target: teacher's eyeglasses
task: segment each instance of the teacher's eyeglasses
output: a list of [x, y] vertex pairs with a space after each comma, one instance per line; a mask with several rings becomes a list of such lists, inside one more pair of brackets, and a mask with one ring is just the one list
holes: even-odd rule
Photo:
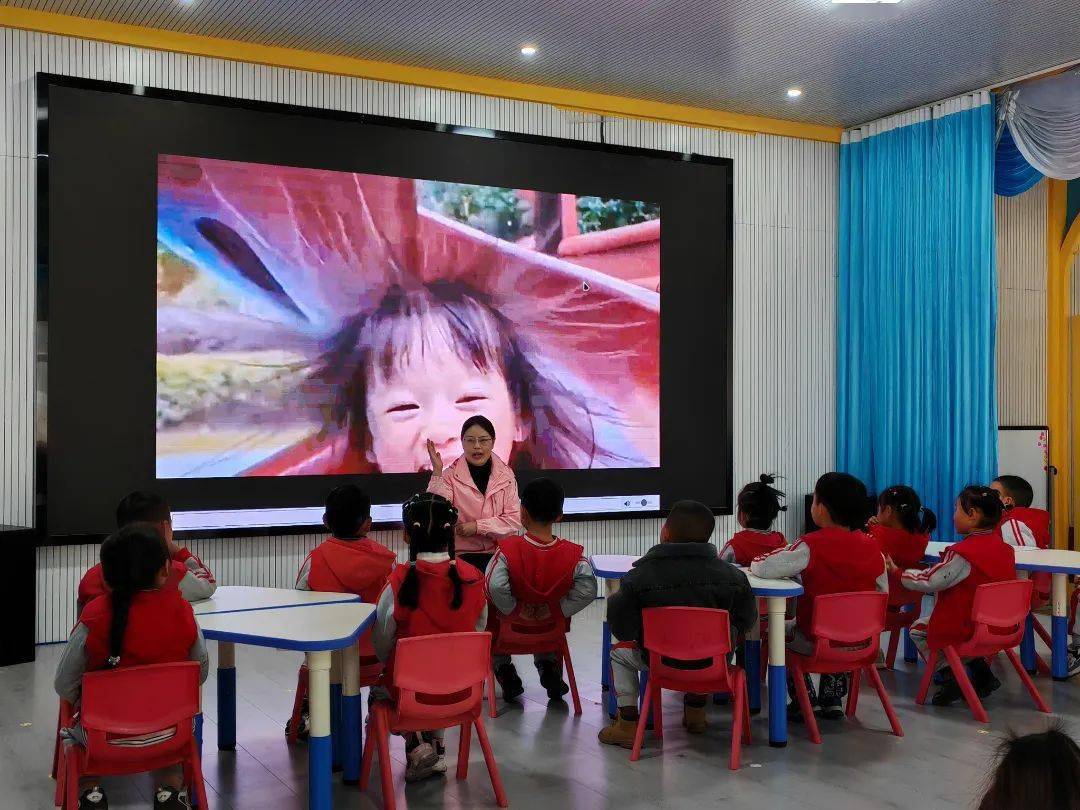
[[477, 437], [464, 437], [462, 440], [463, 444], [470, 447], [485, 447], [489, 446], [493, 443], [493, 439], [486, 437], [479, 438]]

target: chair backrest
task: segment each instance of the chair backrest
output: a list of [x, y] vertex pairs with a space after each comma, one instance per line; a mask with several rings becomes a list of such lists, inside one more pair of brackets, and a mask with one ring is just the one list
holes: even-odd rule
[[973, 646], [993, 651], [1016, 647], [1024, 634], [1026, 618], [1030, 609], [1033, 582], [1029, 579], [982, 584], [976, 590], [972, 611], [972, 619], [975, 625], [975, 632], [965, 647]]
[[480, 713], [484, 685], [491, 663], [491, 634], [487, 632], [465, 632], [412, 637], [399, 640], [395, 646], [392, 682], [398, 693], [397, 708], [399, 716], [413, 720], [429, 719], [433, 722], [474, 712]]
[[529, 621], [511, 617], [498, 617], [493, 644], [493, 648], [496, 653], [503, 651], [518, 654], [529, 652], [547, 652], [557, 650], [567, 629], [567, 620], [561, 614], [542, 621]]
[[378, 678], [383, 671], [384, 665], [376, 655], [373, 643], [373, 633], [369, 630], [361, 635], [358, 640], [360, 676], [361, 682], [365, 683]]
[[645, 608], [642, 613], [644, 642], [650, 661], [650, 677], [687, 683], [725, 681], [728, 677], [728, 657], [732, 649], [729, 614], [726, 610], [690, 607]]
[[[81, 698], [80, 721], [87, 734], [87, 761], [131, 762], [160, 756], [164, 753], [182, 749], [191, 738], [194, 717], [200, 712], [200, 666], [198, 662], [186, 662], [157, 664], [91, 672], [83, 676]], [[148, 736], [149, 742], [134, 745], [124, 740]], [[155, 732], [166, 732], [157, 737]]]
[[825, 662], [849, 662], [854, 665], [873, 661], [876, 657], [880, 646], [880, 636], [884, 628], [888, 594], [875, 592], [847, 592], [818, 596], [814, 601], [811, 631], [816, 641], [814, 659]]

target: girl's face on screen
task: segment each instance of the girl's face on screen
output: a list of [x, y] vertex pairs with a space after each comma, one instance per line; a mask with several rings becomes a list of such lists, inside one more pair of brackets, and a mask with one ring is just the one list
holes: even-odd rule
[[[431, 439], [447, 465], [463, 452], [460, 437], [461, 424], [470, 416], [483, 413], [494, 425], [499, 438], [484, 448], [507, 461], [513, 444], [525, 437], [505, 379], [497, 368], [484, 371], [464, 362], [449, 348], [410, 353], [411, 361], [384, 377], [380, 368], [373, 369], [367, 392], [366, 413], [371, 439], [369, 458], [383, 472], [414, 472], [431, 468], [425, 442]], [[475, 448], [465, 447], [466, 452]]]

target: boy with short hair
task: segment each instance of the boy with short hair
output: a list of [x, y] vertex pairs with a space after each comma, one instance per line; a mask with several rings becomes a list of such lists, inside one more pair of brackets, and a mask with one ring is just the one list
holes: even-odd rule
[[[758, 621], [758, 606], [745, 574], [719, 557], [717, 547], [709, 541], [716, 524], [711, 510], [703, 504], [693, 501], [680, 501], [673, 506], [661, 532], [660, 541], [635, 563], [632, 569], [621, 581], [619, 590], [608, 599], [607, 612], [613, 642], [635, 642], [635, 647], [613, 646], [609, 656], [619, 711], [612, 725], [601, 730], [598, 738], [601, 743], [632, 748], [638, 720], [638, 673], [648, 669], [648, 658], [643, 645], [642, 610], [655, 607], [697, 607], [728, 610], [734, 634], [747, 632]], [[690, 733], [702, 733], [706, 728], [705, 712], [706, 696], [686, 694], [684, 698], [684, 725]]]
[[[487, 569], [486, 584], [488, 598], [500, 616], [543, 621], [554, 615], [563, 617], [568, 625], [570, 617], [587, 607], [596, 597], [597, 583], [582, 546], [553, 535], [553, 525], [562, 518], [564, 495], [562, 488], [550, 479], [542, 478], [527, 484], [521, 492], [521, 519], [525, 533], [501, 539], [496, 553]], [[550, 700], [560, 700], [568, 691], [556, 653], [552, 652], [534, 654], [534, 663]], [[495, 675], [508, 701], [524, 693], [522, 683], [509, 655], [495, 655], [493, 662]], [[498, 620], [496, 615], [495, 622], [496, 639]]]
[[[158, 494], [147, 491], [134, 491], [125, 496], [118, 505], [116, 511], [117, 530], [136, 523], [151, 523], [164, 539], [170, 556], [170, 576], [164, 588], [177, 587], [186, 601], [193, 602], [210, 598], [216, 590], [217, 584], [212, 572], [199, 558], [177, 542], [174, 536], [170, 509], [166, 500]], [[100, 562], [85, 573], [78, 587], [77, 604], [79, 614], [90, 601], [108, 591]]]

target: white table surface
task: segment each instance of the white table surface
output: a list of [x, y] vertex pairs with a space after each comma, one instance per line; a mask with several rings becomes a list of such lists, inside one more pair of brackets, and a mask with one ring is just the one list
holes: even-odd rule
[[211, 640], [302, 651], [313, 651], [343, 649], [356, 641], [360, 634], [374, 622], [375, 605], [357, 601], [309, 605], [302, 608], [289, 607], [196, 615], [196, 619], [206, 638]]
[[[608, 579], [617, 579], [625, 575], [639, 557], [638, 555], [591, 555], [589, 560], [597, 577]], [[759, 596], [797, 596], [803, 593], [803, 587], [798, 583], [789, 579], [765, 579], [750, 574], [749, 570], [739, 567], [746, 575], [755, 594]]]
[[[1016, 569], [1026, 571], [1038, 571], [1067, 574], [1080, 574], [1080, 552], [1056, 549], [1045, 549], [1018, 547], [1015, 550]], [[925, 558], [935, 560], [940, 559], [946, 548], [952, 543], [938, 542], [930, 542], [927, 547]]]
[[203, 615], [252, 611], [259, 611], [275, 608], [286, 608], [359, 601], [356, 594], [304, 591], [294, 589], [245, 586], [219, 586], [211, 598], [192, 603], [193, 612], [198, 616]]

